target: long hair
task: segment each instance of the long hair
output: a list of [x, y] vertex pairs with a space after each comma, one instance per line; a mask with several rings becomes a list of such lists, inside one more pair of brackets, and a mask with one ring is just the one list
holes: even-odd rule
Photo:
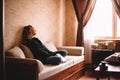
[[23, 31], [22, 35], [23, 33], [22, 37], [23, 41], [22, 39], [23, 45], [25, 43], [28, 38], [29, 34], [30, 27], [31, 28], [33, 27], [30, 25], [26, 25], [28, 26], [24, 26]]

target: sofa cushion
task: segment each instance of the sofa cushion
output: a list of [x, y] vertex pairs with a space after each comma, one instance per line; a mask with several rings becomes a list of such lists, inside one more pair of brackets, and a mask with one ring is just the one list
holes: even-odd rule
[[[46, 48], [47, 47], [50, 51], [57, 51], [57, 48], [56, 47], [52, 42], [48, 41], [44, 44]], [[60, 54], [56, 54], [56, 56], [60, 57], [62, 61], [62, 62], [66, 62], [66, 59], [62, 56]]]
[[31, 51], [28, 47], [24, 45], [20, 45], [20, 47], [23, 51], [27, 59], [28, 58], [34, 58], [34, 57]]
[[68, 68], [69, 68], [74, 65], [82, 61], [84, 61], [84, 56], [77, 56], [69, 55], [65, 57], [67, 60], [67, 62], [59, 64], [60, 65], [52, 65], [50, 64], [44, 65], [45, 69], [40, 73], [39, 74], [39, 80], [44, 80], [49, 77], [54, 75]]
[[48, 41], [44, 44], [46, 48], [47, 47], [50, 51], [57, 51], [57, 49], [55, 45], [50, 41]]
[[79, 56], [84, 55], [84, 47], [80, 47], [72, 46], [60, 46], [56, 48], [59, 50], [67, 50], [68, 51], [68, 55], [75, 55]]
[[5, 56], [13, 57], [20, 58], [25, 58], [24, 52], [22, 51], [20, 47], [16, 46], [12, 48], [7, 51], [6, 50]]

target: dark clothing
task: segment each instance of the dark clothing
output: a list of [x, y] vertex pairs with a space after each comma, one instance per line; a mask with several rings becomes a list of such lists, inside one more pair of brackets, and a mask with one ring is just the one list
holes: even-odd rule
[[[65, 56], [67, 54], [66, 51], [56, 51], [56, 52], [49, 51], [42, 43], [42, 42], [37, 38], [28, 39], [25, 44], [28, 48], [30, 48], [31, 51], [31, 50], [34, 56], [36, 59], [39, 59], [40, 61], [42, 61], [43, 64], [46, 64], [47, 63], [48, 64], [48, 63], [51, 63], [51, 64], [59, 64], [60, 63], [60, 58], [56, 58], [57, 56], [55, 56], [57, 53], [60, 53], [62, 56]], [[47, 59], [52, 56], [55, 56], [55, 57], [52, 58], [52, 59], [50, 58], [50, 59]], [[54, 60], [55, 61], [56, 60], [56, 62], [54, 63], [54, 62], [52, 62], [51, 60]], [[53, 58], [55, 58], [53, 59]], [[51, 59], [51, 60], [50, 60]]]

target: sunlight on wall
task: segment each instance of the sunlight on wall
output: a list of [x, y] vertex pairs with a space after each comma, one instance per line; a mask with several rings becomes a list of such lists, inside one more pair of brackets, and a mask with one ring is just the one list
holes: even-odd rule
[[13, 46], [20, 45], [22, 40], [22, 33], [23, 27], [30, 24], [30, 25], [34, 26], [37, 32], [36, 36], [40, 39], [43, 43], [47, 41], [51, 41], [56, 45], [58, 46], [63, 43], [59, 42], [62, 40], [62, 28], [64, 28], [65, 27], [59, 24], [62, 24], [62, 20], [61, 17], [60, 19], [62, 12], [60, 14], [61, 7], [60, 7], [62, 3], [60, 2], [62, 1], [64, 4], [64, 1], [62, 0], [57, 1], [58, 0], [5, 0], [4, 11], [5, 9], [5, 34], [4, 47], [5, 51], [13, 47]]

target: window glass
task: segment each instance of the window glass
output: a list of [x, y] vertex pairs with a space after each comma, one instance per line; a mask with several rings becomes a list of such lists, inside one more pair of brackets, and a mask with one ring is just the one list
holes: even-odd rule
[[105, 36], [110, 37], [112, 37], [112, 5], [111, 0], [97, 0], [96, 5], [95, 3], [95, 8], [94, 9], [91, 17], [87, 26], [88, 26], [92, 27], [90, 28], [93, 29], [94, 38], [95, 37], [107, 37]]
[[[85, 30], [85, 35], [87, 35], [88, 38], [90, 38], [94, 40], [95, 38], [98, 38], [98, 39], [114, 39], [115, 38], [115, 39], [120, 39], [120, 18], [117, 16], [117, 20], [113, 21], [114, 20], [113, 18], [113, 10], [112, 9], [113, 9], [113, 6], [111, 0], [97, 0], [93, 11], [89, 21], [88, 22], [84, 30]], [[116, 24], [116, 22], [115, 21], [117, 21], [117, 26], [113, 26], [113, 24]], [[116, 33], [113, 33], [113, 32], [116, 32]], [[113, 23], [114, 21], [115, 23]], [[116, 36], [117, 38], [115, 38]], [[117, 34], [116, 34], [117, 33]]]
[[98, 0], [98, 2], [97, 2], [94, 14], [95, 16], [94, 15], [96, 22], [95, 20], [95, 24], [96, 30], [98, 35], [96, 36], [112, 36], [112, 4], [110, 0]]

